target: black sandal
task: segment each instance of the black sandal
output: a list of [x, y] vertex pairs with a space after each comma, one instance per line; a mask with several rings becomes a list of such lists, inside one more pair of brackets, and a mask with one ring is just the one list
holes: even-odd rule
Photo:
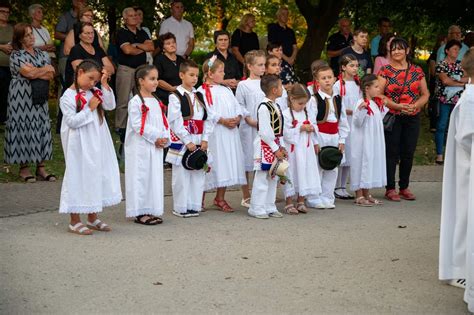
[[[155, 225], [163, 223], [163, 221], [160, 217], [156, 217], [151, 215], [140, 215], [136, 217], [134, 222], [138, 224], [147, 225]], [[142, 218], [144, 217], [148, 217], [149, 218], [143, 221]]]
[[[25, 177], [20, 174], [19, 173], [19, 177], [22, 178], [25, 183], [32, 183], [36, 182], [36, 178], [34, 176], [30, 175]], [[20, 166], [20, 172], [22, 169], [29, 168], [29, 166], [27, 165], [25, 166]]]
[[48, 174], [45, 176], [43, 176], [38, 173], [38, 169], [41, 168], [45, 168], [45, 166], [43, 165], [37, 165], [36, 176], [36, 178], [43, 181], [54, 182], [57, 180], [56, 176], [53, 174]]

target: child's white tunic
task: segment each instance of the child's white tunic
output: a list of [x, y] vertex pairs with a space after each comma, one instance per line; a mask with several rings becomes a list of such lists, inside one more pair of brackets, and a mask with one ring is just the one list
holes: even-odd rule
[[[110, 206], [120, 203], [122, 198], [119, 169], [112, 139], [105, 116], [101, 124], [97, 110], [91, 111], [89, 107], [89, 102], [93, 96], [92, 91], [86, 91], [84, 97], [87, 102], [81, 112], [76, 112], [76, 91], [68, 88], [60, 99], [60, 107], [63, 114], [61, 129], [61, 140], [64, 153], [66, 168], [62, 185], [59, 213], [94, 213], [101, 212], [103, 207]], [[113, 110], [115, 106], [114, 93], [103, 88], [102, 105], [104, 110]]]
[[143, 98], [148, 109], [142, 136], [140, 132], [142, 125], [142, 102], [137, 94], [129, 101], [128, 108], [128, 119], [125, 143], [125, 172], [126, 194], [126, 217], [133, 217], [148, 214], [158, 216], [162, 216], [164, 208], [163, 155], [163, 149], [155, 147], [155, 143], [158, 138], [167, 138], [169, 144], [169, 129], [165, 128], [162, 112], [158, 100], [153, 97]]

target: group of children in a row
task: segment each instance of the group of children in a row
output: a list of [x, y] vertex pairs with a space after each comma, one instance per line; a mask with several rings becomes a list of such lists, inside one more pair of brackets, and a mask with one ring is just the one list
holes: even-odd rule
[[[324, 61], [315, 61], [312, 66], [313, 81], [307, 87], [301, 84], [293, 84], [287, 92], [279, 79], [280, 59], [260, 51], [250, 51], [245, 56], [248, 78], [239, 83], [236, 93], [221, 84], [224, 79], [224, 63], [214, 57], [205, 61], [203, 67], [204, 83], [196, 91], [199, 73], [198, 67], [191, 59], [182, 63], [179, 73], [182, 83], [170, 96], [167, 114], [164, 105], [154, 94], [158, 84], [158, 72], [153, 65], [141, 65], [135, 72], [136, 95], [129, 102], [129, 112], [125, 145], [126, 216], [135, 218], [136, 223], [152, 225], [161, 223], [164, 209], [163, 156], [164, 148], [169, 147], [166, 159], [172, 166], [173, 214], [180, 217], [197, 217], [203, 208], [205, 191], [217, 189], [213, 205], [224, 212], [232, 212], [233, 208], [225, 200], [226, 187], [241, 185], [243, 196], [241, 205], [248, 208], [248, 214], [256, 218], [283, 217], [275, 205], [277, 183], [282, 181], [286, 200], [284, 211], [288, 214], [307, 213], [306, 206], [323, 209], [334, 208], [335, 193], [342, 198], [351, 198], [345, 188], [350, 173], [351, 189], [356, 192], [355, 205], [372, 206], [382, 203], [369, 194], [369, 188], [382, 187], [386, 184], [384, 140], [382, 118], [387, 109], [383, 105], [382, 90], [375, 75], [367, 75], [360, 81], [357, 77], [358, 62], [355, 56], [346, 55], [341, 58], [342, 73], [337, 82], [332, 70]], [[119, 203], [122, 199], [119, 170], [110, 133], [104, 117], [104, 110], [115, 109], [114, 95], [107, 82], [107, 73], [93, 60], [85, 60], [77, 66], [74, 84], [62, 96], [60, 104], [64, 116], [61, 131], [66, 167], [61, 195], [60, 212], [71, 214], [69, 231], [83, 235], [92, 234], [92, 230], [110, 231], [110, 227], [96, 217], [103, 207]], [[328, 161], [343, 161], [338, 173], [337, 163], [322, 163], [323, 150]], [[283, 161], [289, 161], [285, 177], [278, 172], [285, 168]], [[251, 195], [249, 185], [250, 174], [255, 171]], [[79, 214], [88, 214], [86, 226], [81, 222]], [[100, 81], [101, 89], [95, 87]]]

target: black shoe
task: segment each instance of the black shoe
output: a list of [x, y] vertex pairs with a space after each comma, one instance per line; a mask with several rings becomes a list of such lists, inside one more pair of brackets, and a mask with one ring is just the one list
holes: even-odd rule
[[199, 212], [194, 210], [187, 210], [187, 211], [186, 215], [187, 214], [191, 217], [195, 217], [199, 216]]

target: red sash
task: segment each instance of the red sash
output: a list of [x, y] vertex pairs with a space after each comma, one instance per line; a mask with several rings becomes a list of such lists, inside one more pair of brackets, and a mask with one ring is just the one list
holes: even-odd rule
[[204, 130], [204, 120], [197, 120], [189, 119], [191, 120], [186, 120], [184, 121], [184, 125], [189, 133], [192, 134], [202, 134]]
[[338, 132], [338, 122], [323, 122], [325, 123], [318, 124], [318, 126], [319, 132], [329, 134], [337, 134]]

